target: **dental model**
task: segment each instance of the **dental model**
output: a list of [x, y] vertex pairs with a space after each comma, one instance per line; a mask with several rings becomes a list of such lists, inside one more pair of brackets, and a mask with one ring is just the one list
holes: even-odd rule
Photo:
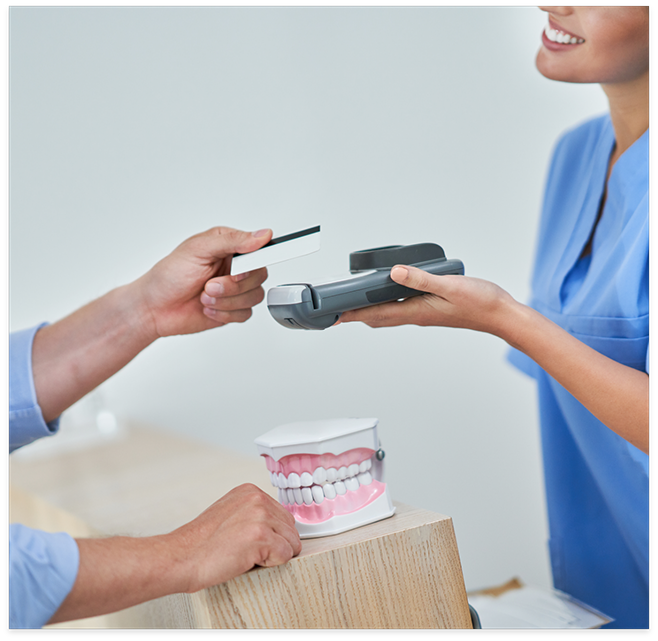
[[392, 516], [395, 512], [383, 476], [383, 453], [377, 434], [378, 419], [351, 419], [341, 419], [292, 423], [275, 428], [255, 440], [260, 455], [264, 457], [273, 485], [278, 488], [278, 500], [294, 517], [301, 538], [310, 538], [336, 534]]

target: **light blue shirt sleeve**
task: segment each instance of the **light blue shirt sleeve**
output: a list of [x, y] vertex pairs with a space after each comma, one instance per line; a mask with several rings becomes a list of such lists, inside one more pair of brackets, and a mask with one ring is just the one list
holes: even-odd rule
[[37, 400], [32, 371], [32, 344], [37, 331], [46, 324], [43, 324], [32, 328], [11, 333], [9, 337], [9, 451], [11, 452], [40, 438], [53, 435], [59, 428], [59, 417], [46, 425]]
[[9, 539], [9, 628], [40, 628], [46, 624], [57, 610], [71, 590], [76, 579], [79, 565], [79, 552], [76, 541], [66, 533], [48, 533], [32, 529], [19, 524], [11, 524]]
[[[11, 523], [9, 535], [9, 628], [39, 628], [47, 623], [60, 606], [73, 587], [79, 569], [79, 552], [76, 541], [66, 533], [48, 533]], [[59, 429], [59, 418], [46, 425], [37, 401], [32, 372], [32, 343], [40, 326], [10, 334], [9, 347], [9, 442], [10, 452], [39, 438], [54, 434]]]

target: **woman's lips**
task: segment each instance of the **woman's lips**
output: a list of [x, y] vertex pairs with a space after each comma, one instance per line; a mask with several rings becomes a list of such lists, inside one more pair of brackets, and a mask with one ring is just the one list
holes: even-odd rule
[[584, 40], [582, 37], [565, 29], [561, 25], [557, 24], [549, 15], [548, 20], [548, 26], [549, 28], [567, 35], [571, 37], [574, 37], [579, 40]]

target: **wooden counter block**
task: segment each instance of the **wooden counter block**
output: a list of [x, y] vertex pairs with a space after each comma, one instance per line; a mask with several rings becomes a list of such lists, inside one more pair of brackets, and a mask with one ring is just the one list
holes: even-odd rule
[[[449, 517], [397, 503], [395, 516], [339, 535], [304, 540], [302, 553], [284, 565], [273, 568], [256, 568], [226, 583], [190, 595], [176, 594], [109, 615], [50, 627], [191, 628], [472, 628], [454, 530]], [[122, 436], [94, 447], [36, 458], [11, 456], [10, 469], [10, 521], [50, 531], [67, 531], [74, 536], [147, 535], [165, 533], [187, 522], [236, 485], [250, 481], [276, 497], [265, 464], [256, 456], [250, 457], [160, 431], [135, 426]]]

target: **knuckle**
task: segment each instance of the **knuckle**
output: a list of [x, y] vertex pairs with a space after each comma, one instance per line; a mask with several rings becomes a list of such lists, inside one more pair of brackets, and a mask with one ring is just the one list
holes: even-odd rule
[[429, 275], [421, 270], [416, 273], [415, 281], [412, 285], [417, 289], [419, 289], [424, 291], [431, 287], [431, 281]]
[[244, 232], [230, 227], [217, 226], [210, 229], [207, 233], [213, 238], [219, 241], [223, 247], [232, 248], [240, 244], [244, 236]]
[[220, 236], [220, 237], [225, 235], [232, 230], [230, 229], [232, 228], [221, 226], [215, 226], [211, 228], [206, 232], [210, 235], [216, 236]]
[[431, 290], [434, 283], [430, 276], [425, 275], [421, 279], [421, 287], [424, 291]]
[[245, 537], [253, 543], [261, 544], [267, 541], [269, 538], [271, 530], [263, 522], [255, 521], [245, 527]]
[[249, 503], [250, 508], [256, 510], [260, 510], [267, 506], [269, 497], [265, 493], [256, 486], [251, 485], [247, 489], [249, 495], [245, 498]]
[[240, 496], [240, 501], [246, 506], [251, 508], [251, 506], [261, 499], [261, 495], [265, 493], [258, 487], [251, 483], [243, 483], [230, 491]]
[[272, 556], [272, 565], [281, 565], [287, 562], [294, 556], [294, 552], [292, 546], [283, 544], [277, 548], [275, 552]]

